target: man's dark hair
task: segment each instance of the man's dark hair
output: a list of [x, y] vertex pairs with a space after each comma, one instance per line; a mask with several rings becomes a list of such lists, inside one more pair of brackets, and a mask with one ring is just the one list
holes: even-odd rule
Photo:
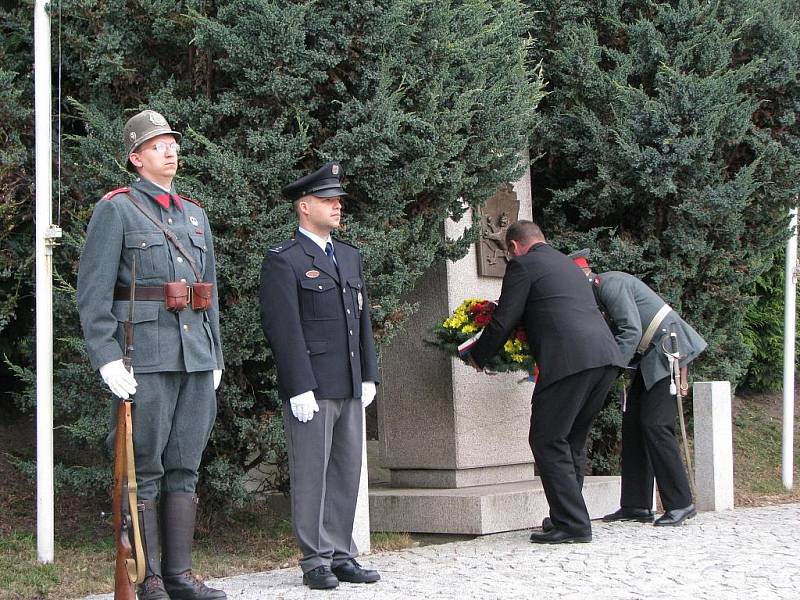
[[540, 227], [534, 222], [526, 220], [519, 220], [508, 228], [506, 235], [506, 246], [509, 247], [512, 240], [522, 244], [526, 244], [533, 241], [544, 240], [544, 235]]

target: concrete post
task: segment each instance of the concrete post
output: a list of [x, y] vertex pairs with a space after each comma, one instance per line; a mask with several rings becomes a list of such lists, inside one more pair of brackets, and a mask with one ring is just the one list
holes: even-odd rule
[[695, 476], [697, 497], [694, 502], [699, 510], [717, 511], [734, 508], [731, 389], [729, 381], [715, 381], [713, 382], [696, 382], [693, 388]]

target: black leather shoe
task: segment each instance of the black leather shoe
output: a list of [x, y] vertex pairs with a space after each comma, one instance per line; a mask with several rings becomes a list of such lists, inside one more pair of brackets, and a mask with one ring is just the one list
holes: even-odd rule
[[329, 566], [324, 566], [317, 567], [303, 574], [303, 583], [311, 589], [330, 589], [338, 587], [339, 582], [338, 578], [334, 575]]
[[338, 580], [351, 583], [374, 583], [380, 580], [380, 575], [376, 570], [364, 569], [355, 559], [350, 559], [349, 561], [333, 567], [332, 571]]
[[542, 522], [541, 527], [541, 528], [543, 532], [547, 532], [551, 531], [555, 528], [550, 518], [551, 517], [545, 517]]
[[654, 526], [676, 526], [680, 525], [685, 521], [696, 516], [697, 512], [693, 504], [691, 504], [684, 508], [669, 510], [664, 513], [660, 518], [655, 521]]
[[612, 513], [606, 515], [601, 519], [605, 522], [626, 521], [631, 521], [647, 523], [653, 522], [654, 518], [652, 510], [647, 508], [626, 507], [624, 506]]
[[592, 538], [591, 534], [584, 536], [574, 535], [559, 529], [554, 529], [541, 533], [535, 532], [530, 535], [530, 543], [550, 544], [571, 543], [586, 543], [591, 542]]

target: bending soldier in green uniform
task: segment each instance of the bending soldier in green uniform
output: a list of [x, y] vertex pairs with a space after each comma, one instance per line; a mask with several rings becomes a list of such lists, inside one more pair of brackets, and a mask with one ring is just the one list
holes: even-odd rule
[[[689, 483], [675, 436], [675, 421], [677, 414], [677, 404], [671, 383], [685, 395], [688, 385], [685, 378], [686, 368], [707, 346], [703, 338], [650, 288], [633, 275], [614, 270], [596, 276], [591, 270], [588, 260], [588, 248], [569, 255], [590, 278], [598, 304], [611, 323], [617, 343], [627, 364], [634, 368], [632, 385], [623, 409], [622, 440], [622, 472], [621, 509], [602, 518], [606, 522], [623, 521], [652, 522], [653, 480], [655, 476], [665, 513], [653, 523], [658, 526], [679, 525], [696, 515]], [[672, 333], [679, 348], [681, 373], [678, 381], [673, 381], [671, 363], [666, 353], [671, 351]]]
[[[135, 394], [133, 409], [133, 434], [141, 530], [145, 548], [146, 576], [138, 591], [139, 600], [217, 600], [227, 598], [224, 592], [209, 588], [191, 572], [191, 553], [197, 505], [196, 486], [200, 462], [216, 416], [216, 391], [224, 367], [220, 336], [214, 250], [207, 214], [195, 200], [176, 194], [173, 182], [177, 170], [180, 134], [172, 129], [161, 114], [147, 109], [130, 118], [124, 128], [127, 169], [139, 173], [132, 185], [109, 192], [94, 208], [80, 262], [77, 290], [78, 307], [90, 361], [114, 395], [124, 399]], [[130, 373], [123, 365], [123, 323], [127, 318], [135, 260], [134, 328], [136, 346]]]

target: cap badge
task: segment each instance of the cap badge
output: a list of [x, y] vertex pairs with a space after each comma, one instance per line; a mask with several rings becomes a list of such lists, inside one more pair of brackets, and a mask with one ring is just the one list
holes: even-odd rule
[[339, 165], [335, 164], [331, 168], [333, 176], [334, 175], [338, 175], [339, 173]]
[[190, 216], [189, 219], [190, 223], [195, 226], [197, 227], [199, 223], [198, 222], [197, 218], [194, 216]]
[[137, 135], [135, 131], [131, 131], [129, 134], [131, 141], [134, 141], [136, 139]]
[[151, 110], [148, 114], [150, 120], [153, 125], [165, 127], [167, 126], [167, 122], [165, 118], [160, 114]]
[[311, 278], [316, 278], [320, 276], [320, 272], [316, 270], [310, 270], [305, 273], [306, 277]]

